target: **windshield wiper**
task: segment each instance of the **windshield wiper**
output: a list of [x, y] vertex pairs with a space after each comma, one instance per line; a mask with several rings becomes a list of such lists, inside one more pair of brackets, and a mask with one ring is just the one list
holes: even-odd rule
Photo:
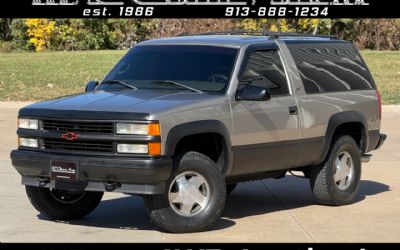
[[106, 80], [100, 83], [103, 84], [119, 84], [123, 86], [127, 87], [134, 90], [137, 90], [138, 88], [123, 81], [119, 80]]
[[185, 89], [198, 93], [203, 94], [204, 92], [202, 91], [188, 86], [174, 81], [166, 80], [162, 80], [164, 81], [154, 81], [150, 83], [155, 84], [169, 84], [179, 86]]

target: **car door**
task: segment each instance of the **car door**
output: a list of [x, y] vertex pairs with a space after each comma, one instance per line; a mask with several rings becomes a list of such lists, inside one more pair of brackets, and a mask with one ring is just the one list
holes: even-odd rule
[[279, 51], [277, 47], [269, 45], [270, 46], [258, 46], [250, 47], [246, 52], [239, 75], [239, 81], [237, 90], [249, 84], [257, 86], [268, 87], [271, 93], [271, 99], [267, 101], [244, 101], [232, 100], [232, 113], [233, 131], [232, 140], [234, 160], [233, 174], [238, 175], [277, 170], [288, 169], [294, 166], [298, 152], [299, 127], [298, 116], [298, 109], [296, 100], [292, 93], [288, 80], [287, 74]]

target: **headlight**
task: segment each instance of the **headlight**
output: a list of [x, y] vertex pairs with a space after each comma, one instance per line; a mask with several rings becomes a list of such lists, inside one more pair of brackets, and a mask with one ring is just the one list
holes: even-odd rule
[[18, 122], [18, 127], [24, 129], [32, 129], [37, 130], [39, 127], [39, 121], [35, 119], [19, 119]]
[[133, 144], [119, 144], [118, 143], [117, 148], [118, 153], [122, 153], [139, 154], [147, 154], [148, 152], [148, 147], [147, 145]]
[[19, 145], [23, 147], [38, 148], [38, 141], [37, 139], [23, 138], [19, 138]]
[[116, 129], [116, 133], [122, 135], [151, 135], [155, 136], [160, 135], [160, 125], [158, 124], [143, 124], [123, 123], [117, 123]]

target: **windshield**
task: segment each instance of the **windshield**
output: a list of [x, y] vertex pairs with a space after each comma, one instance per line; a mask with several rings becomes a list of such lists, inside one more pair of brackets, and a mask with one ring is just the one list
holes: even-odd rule
[[182, 86], [188, 87], [205, 92], [224, 94], [230, 80], [236, 57], [237, 49], [220, 47], [183, 45], [178, 46], [174, 45], [162, 45], [160, 46], [138, 46], [134, 48], [125, 56], [120, 61], [104, 80], [104, 85], [99, 89], [109, 89], [124, 88], [119, 84], [107, 84], [107, 82], [117, 80], [134, 86], [140, 89], [168, 89], [191, 90]]

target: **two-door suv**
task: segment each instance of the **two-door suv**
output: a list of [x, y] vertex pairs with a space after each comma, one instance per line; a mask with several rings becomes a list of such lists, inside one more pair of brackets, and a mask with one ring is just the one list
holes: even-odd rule
[[309, 179], [311, 188], [317, 202], [326, 205], [344, 205], [353, 202], [359, 188], [362, 162], [370, 159], [370, 152], [377, 149], [384, 143], [386, 136], [380, 133], [381, 113], [380, 96], [366, 64], [352, 43], [325, 36], [314, 36], [260, 32], [220, 32], [146, 41], [133, 47], [101, 82], [89, 82], [84, 93], [32, 104], [19, 111], [18, 124], [19, 147], [11, 155], [13, 165], [22, 176], [22, 183], [33, 206], [41, 213], [53, 220], [79, 219], [93, 211], [101, 200], [104, 191], [141, 195], [151, 218], [162, 230], [170, 232], [189, 232], [205, 230], [219, 219], [224, 208], [226, 197], [239, 182], [270, 178], [284, 178], [287, 171], [300, 171]]

